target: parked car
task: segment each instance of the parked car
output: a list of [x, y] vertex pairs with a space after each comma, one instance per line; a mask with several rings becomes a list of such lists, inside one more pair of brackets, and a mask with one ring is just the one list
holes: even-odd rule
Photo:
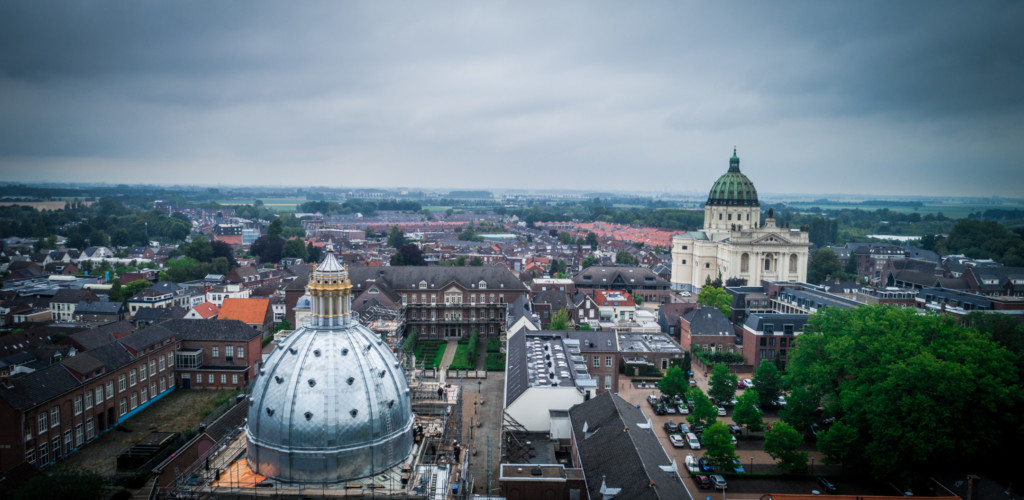
[[685, 423], [679, 423], [678, 426], [678, 432], [683, 435], [687, 434], [691, 432], [689, 426]]
[[677, 408], [675, 405], [667, 404], [663, 406], [667, 414], [676, 414], [677, 412]]
[[744, 473], [745, 469], [743, 468], [742, 464], [738, 459], [734, 459], [733, 462], [733, 471], [736, 473]]
[[704, 429], [705, 428], [701, 425], [696, 425], [691, 428], [691, 432], [695, 434], [702, 434]]
[[785, 406], [787, 403], [785, 396], [780, 395], [775, 402], [776, 405], [781, 406]]
[[679, 414], [684, 415], [689, 415], [690, 411], [689, 407], [684, 404], [680, 404], [677, 408]]
[[669, 437], [671, 443], [673, 447], [678, 448], [682, 448], [686, 446], [685, 442], [681, 435], [677, 434], [670, 434]]
[[685, 464], [687, 469], [690, 473], [698, 473], [699, 469], [697, 464], [697, 460], [693, 453], [691, 453], [686, 456], [685, 460]]
[[727, 414], [727, 412], [725, 408], [721, 406], [718, 406], [717, 408], [718, 416], [726, 416]]
[[660, 401], [658, 397], [652, 394], [647, 397], [648, 402], [652, 407], [657, 405]]
[[738, 435], [742, 433], [742, 429], [740, 426], [736, 425], [729, 425], [728, 428], [731, 434]]
[[744, 389], [747, 387], [744, 381], [743, 380], [739, 380], [737, 383], [737, 389]]
[[734, 397], [733, 397], [729, 400], [728, 405], [729, 406], [735, 406], [738, 402], [738, 400]]
[[695, 476], [695, 481], [700, 488], [704, 489], [708, 489], [712, 487], [712, 483], [708, 476], [704, 475]]
[[665, 406], [660, 404], [656, 404], [658, 405], [654, 406], [654, 411], [656, 415], [663, 415], [667, 414]]
[[689, 386], [692, 387], [696, 387], [697, 385], [695, 379], [690, 379], [689, 382]]
[[695, 404], [694, 400], [691, 398], [687, 398], [687, 400], [686, 401], [688, 406], [692, 408]]
[[710, 479], [715, 489], [719, 489], [723, 490], [727, 489], [727, 483], [723, 476], [719, 475], [711, 475]]
[[669, 433], [675, 433], [679, 432], [679, 426], [673, 420], [669, 420], [664, 423], [664, 429]]
[[698, 465], [702, 472], [714, 472], [714, 468], [706, 458], [700, 457], [698, 461]]
[[747, 388], [753, 388], [754, 386], [754, 384], [752, 380], [748, 378], [742, 380], [744, 384], [745, 384]]
[[824, 491], [828, 493], [837, 493], [838, 489], [836, 485], [832, 481], [825, 477], [818, 477], [817, 481]]
[[700, 449], [700, 441], [694, 433], [686, 433], [686, 438], [688, 445], [691, 449]]

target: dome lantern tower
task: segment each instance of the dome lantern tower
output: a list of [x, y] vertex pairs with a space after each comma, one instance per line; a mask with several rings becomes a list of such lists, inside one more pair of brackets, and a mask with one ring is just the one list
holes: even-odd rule
[[756, 189], [748, 177], [740, 171], [740, 160], [734, 147], [733, 155], [730, 159], [728, 171], [717, 179], [711, 189], [705, 207], [705, 230], [729, 231], [749, 229], [758, 227], [760, 220], [760, 209]]

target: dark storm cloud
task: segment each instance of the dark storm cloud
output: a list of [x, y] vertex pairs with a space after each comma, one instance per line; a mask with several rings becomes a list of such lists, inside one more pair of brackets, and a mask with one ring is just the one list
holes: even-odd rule
[[[124, 181], [177, 182], [183, 175], [211, 183], [274, 183], [285, 170], [292, 185], [313, 178], [330, 184], [477, 187], [562, 187], [704, 191], [723, 169], [734, 144], [739, 146], [745, 170], [764, 192], [887, 192], [893, 194], [1020, 194], [1024, 185], [1019, 172], [1024, 56], [1016, 27], [1024, 18], [1020, 3], [886, 2], [744, 2], [740, 3], [618, 2], [5, 2], [0, 9], [0, 173], [11, 180], [95, 180], [100, 173]], [[965, 169], [974, 174], [952, 182]]]

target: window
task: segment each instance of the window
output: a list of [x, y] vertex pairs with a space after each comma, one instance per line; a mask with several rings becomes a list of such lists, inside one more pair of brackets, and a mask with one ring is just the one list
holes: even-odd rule
[[226, 374], [221, 374], [220, 377], [220, 383], [222, 384], [226, 384]]
[[119, 404], [119, 415], [122, 416], [126, 414], [127, 412], [127, 401], [125, 398], [121, 398]]
[[119, 392], [124, 392], [126, 389], [126, 378], [123, 374], [118, 377], [118, 388]]
[[161, 356], [158, 361], [159, 369], [160, 371], [164, 371], [165, 369], [165, 359]]
[[70, 454], [73, 450], [73, 443], [72, 432], [73, 431], [69, 430], [64, 433], [64, 449], [65, 447], [64, 454]]
[[605, 361], [605, 366], [608, 367], [612, 367], [612, 356], [606, 356]]
[[148, 388], [144, 387], [143, 387], [140, 392], [140, 399], [141, 403], [146, 403], [148, 400]]
[[172, 355], [173, 354], [167, 354], [167, 366], [169, 367], [173, 367], [174, 365], [174, 361]]
[[208, 374], [208, 384], [213, 384], [214, 382], [214, 376], [211, 372], [211, 374]]
[[230, 359], [232, 356], [233, 351], [233, 347], [227, 344], [224, 348], [225, 358]]
[[90, 418], [86, 420], [86, 430], [85, 428], [86, 435], [86, 439], [92, 439], [94, 436], [94, 418]]
[[93, 395], [92, 391], [86, 391], [84, 395], [85, 399], [85, 409], [87, 410], [92, 408], [93, 406]]
[[113, 385], [113, 381], [108, 381], [106, 384], [106, 399], [112, 399], [114, 394]]
[[131, 409], [135, 409], [138, 405], [138, 395], [136, 392], [132, 392], [130, 398], [130, 407]]
[[682, 259], [681, 264], [685, 265], [687, 263], [686, 259]]
[[165, 377], [161, 376], [159, 380], [159, 388], [161, 393], [165, 391], [166, 389], [166, 384]]
[[233, 385], [237, 385], [238, 383], [238, 376], [237, 374], [233, 374], [232, 377], [232, 383]]
[[771, 262], [770, 258], [765, 258], [764, 263], [764, 270], [767, 271], [771, 270]]
[[158, 394], [156, 386], [156, 381], [155, 379], [151, 379], [151, 383], [149, 387], [149, 391], [150, 395], [151, 398], [156, 396]]
[[151, 359], [149, 362], [149, 375], [152, 377], [156, 372], [156, 361], [155, 361]]
[[211, 349], [211, 353], [213, 358], [218, 358], [219, 356], [219, 347], [217, 346], [213, 346]]
[[710, 268], [710, 263], [706, 263], [705, 266], [705, 268]]
[[83, 429], [82, 424], [77, 424], [75, 427], [75, 443], [76, 447], [81, 446], [84, 440], [83, 435]]
[[239, 359], [244, 359], [244, 348], [242, 347], [236, 347], [236, 357]]
[[50, 411], [50, 419], [51, 427], [58, 427], [60, 424], [60, 411], [59, 406], [54, 406]]
[[39, 459], [40, 465], [45, 465], [48, 461], [48, 449], [47, 451], [48, 444], [44, 442], [44, 443], [39, 446]]
[[768, 339], [768, 346], [771, 347], [775, 347], [775, 339], [776, 338], [772, 337]]
[[760, 349], [759, 354], [760, 359], [766, 359], [766, 350], [764, 349]]
[[58, 436], [53, 438], [51, 442], [52, 446], [52, 455], [55, 461], [61, 457], [61, 438], [58, 434]]
[[600, 356], [596, 355], [594, 355], [593, 358], [593, 366], [595, 367], [599, 367], [600, 365]]
[[437, 300], [437, 296], [435, 295], [431, 295], [430, 298], [431, 305], [436, 305]]
[[45, 432], [47, 428], [47, 416], [45, 412], [43, 412], [37, 415], [37, 423], [38, 433], [41, 434]]
[[129, 373], [129, 385], [133, 387], [136, 385], [137, 381], [137, 377], [136, 370], [132, 369]]
[[761, 338], [760, 339], [760, 345], [762, 346], [766, 346], [767, 344], [767, 339], [763, 337]]
[[607, 391], [611, 389], [612, 381], [612, 376], [610, 375], [605, 375], [604, 380], [604, 387]]
[[83, 410], [82, 401], [82, 396], [76, 396], [74, 402], [74, 415], [77, 415], [76, 416], [81, 414]]
[[104, 399], [104, 390], [102, 385], [96, 387], [95, 392], [95, 400], [96, 404], [100, 404]]
[[661, 369], [663, 370], [667, 370], [668, 368], [669, 361], [667, 358], [663, 358], [661, 361]]

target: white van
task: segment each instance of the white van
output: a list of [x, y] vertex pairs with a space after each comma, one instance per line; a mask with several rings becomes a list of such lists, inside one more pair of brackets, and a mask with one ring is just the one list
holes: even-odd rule
[[691, 432], [686, 434], [686, 437], [688, 445], [691, 449], [700, 449], [700, 442], [695, 434]]

